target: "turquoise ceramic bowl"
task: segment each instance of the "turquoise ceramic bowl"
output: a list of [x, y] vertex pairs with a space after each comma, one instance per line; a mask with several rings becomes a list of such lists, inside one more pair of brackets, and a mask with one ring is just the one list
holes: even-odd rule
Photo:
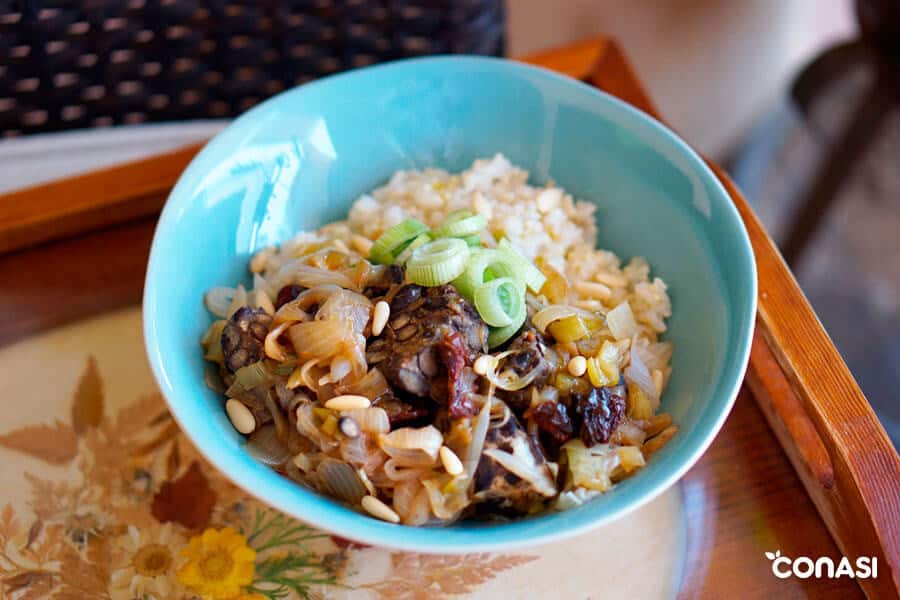
[[[518, 547], [568, 536], [616, 518], [646, 502], [676, 482], [708, 447], [732, 407], [747, 364], [756, 307], [756, 278], [752, 252], [745, 229], [726, 192], [700, 158], [668, 129], [618, 100], [567, 77], [509, 61], [469, 57], [440, 57], [403, 61], [338, 75], [282, 93], [248, 112], [213, 139], [192, 162], [169, 197], [156, 230], [146, 280], [144, 306], [146, 346], [156, 378], [178, 423], [209, 461], [242, 488], [284, 512], [332, 533], [365, 543], [426, 552], [472, 552]], [[624, 257], [644, 256], [668, 284], [674, 308], [667, 339], [674, 341], [673, 377], [662, 402], [682, 431], [637, 475], [584, 507], [506, 524], [461, 523], [438, 529], [393, 525], [364, 516], [289, 481], [246, 455], [222, 408], [222, 398], [205, 387], [199, 339], [212, 320], [201, 300], [208, 287], [249, 283], [247, 261], [258, 248], [284, 241], [299, 229], [310, 229], [343, 217], [357, 196], [383, 183], [395, 170], [439, 166], [455, 172], [499, 151], [530, 172], [537, 183], [551, 178], [577, 197], [596, 202], [600, 244]]]

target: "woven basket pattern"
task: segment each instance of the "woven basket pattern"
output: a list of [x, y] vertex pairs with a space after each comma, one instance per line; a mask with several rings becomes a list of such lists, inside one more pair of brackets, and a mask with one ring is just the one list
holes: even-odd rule
[[404, 57], [443, 53], [503, 54], [504, 0], [141, 0], [19, 1], [0, 0], [0, 135], [6, 137], [43, 131], [172, 120], [233, 116], [281, 90], [343, 70]]

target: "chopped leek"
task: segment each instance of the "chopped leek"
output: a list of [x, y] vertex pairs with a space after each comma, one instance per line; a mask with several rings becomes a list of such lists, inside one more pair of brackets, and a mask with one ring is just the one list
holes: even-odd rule
[[637, 325], [631, 308], [627, 300], [626, 300], [607, 313], [606, 318], [608, 327], [616, 340], [628, 339], [635, 335], [638, 331]]
[[406, 264], [408, 279], [414, 283], [426, 286], [434, 286], [446, 284], [460, 276], [465, 269], [469, 258], [469, 248], [463, 240], [456, 238], [442, 238], [419, 247], [412, 254]]
[[394, 263], [403, 267], [416, 249], [429, 242], [432, 241], [432, 236], [428, 233], [422, 233], [410, 242], [395, 258]]
[[590, 335], [590, 330], [583, 319], [578, 314], [574, 314], [551, 322], [547, 327], [547, 331], [559, 342], [564, 343], [573, 342], [584, 338]]
[[414, 218], [409, 218], [385, 231], [374, 243], [370, 252], [370, 260], [375, 263], [382, 264], [391, 264], [407, 245], [422, 234], [428, 232], [428, 226]]
[[446, 221], [439, 227], [434, 232], [435, 237], [441, 238], [446, 237], [464, 237], [478, 234], [487, 224], [486, 218], [482, 215], [474, 215], [451, 221]]
[[501, 277], [480, 285], [474, 292], [474, 304], [483, 320], [490, 326], [499, 327], [504, 327], [511, 324], [520, 317], [519, 312], [525, 312], [524, 298], [517, 282], [508, 277]]
[[495, 278], [506, 277], [514, 279], [522, 290], [524, 297], [524, 284], [515, 267], [505, 254], [493, 249], [477, 249], [472, 251], [465, 271], [453, 283], [461, 295], [471, 301], [474, 297], [475, 290], [482, 284]]
[[522, 310], [512, 323], [503, 327], [492, 327], [489, 329], [488, 344], [491, 349], [501, 345], [514, 336], [521, 328], [524, 323], [526, 316], [526, 311]]
[[610, 385], [618, 385], [620, 377], [618, 362], [619, 358], [619, 348], [617, 344], [613, 343], [608, 340], [604, 340], [603, 344], [597, 357], [598, 358], [599, 366], [610, 382]]
[[626, 380], [627, 389], [626, 408], [626, 413], [630, 418], [637, 419], [648, 419], [654, 416], [654, 408], [651, 400], [641, 387], [634, 383]]
[[506, 238], [502, 238], [498, 244], [498, 250], [507, 255], [517, 271], [520, 278], [523, 279], [528, 288], [535, 293], [539, 293], [547, 278], [539, 269], [526, 258], [520, 254], [510, 242]]
[[451, 223], [473, 216], [475, 213], [465, 208], [452, 211], [444, 218], [443, 224]]
[[473, 235], [467, 236], [461, 238], [466, 242], [468, 246], [476, 248], [481, 246], [481, 237], [477, 233]]
[[587, 358], [587, 372], [588, 378], [592, 386], [598, 388], [607, 386], [612, 384], [607, 376], [600, 366], [599, 359], [596, 357]]
[[620, 379], [618, 364], [618, 359], [619, 353], [618, 346], [608, 340], [605, 340], [597, 356], [588, 359], [587, 364], [587, 371], [589, 380], [594, 387], [601, 387], [617, 385]]

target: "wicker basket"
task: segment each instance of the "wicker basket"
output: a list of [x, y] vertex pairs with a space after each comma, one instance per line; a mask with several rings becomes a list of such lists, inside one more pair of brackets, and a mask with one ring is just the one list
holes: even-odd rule
[[232, 116], [282, 90], [338, 71], [403, 57], [443, 53], [502, 54], [504, 11], [503, 0], [142, 0], [20, 1], [0, 0], [0, 132], [6, 137], [29, 133], [117, 124]]

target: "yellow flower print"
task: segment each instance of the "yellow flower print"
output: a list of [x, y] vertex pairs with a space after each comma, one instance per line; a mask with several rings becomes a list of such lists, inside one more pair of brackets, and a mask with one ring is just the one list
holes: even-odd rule
[[194, 536], [180, 554], [189, 560], [177, 571], [177, 577], [180, 582], [205, 598], [216, 600], [232, 600], [241, 596], [242, 588], [252, 582], [255, 569], [256, 552], [248, 546], [245, 538], [231, 527], [218, 530], [209, 528], [202, 535]]

